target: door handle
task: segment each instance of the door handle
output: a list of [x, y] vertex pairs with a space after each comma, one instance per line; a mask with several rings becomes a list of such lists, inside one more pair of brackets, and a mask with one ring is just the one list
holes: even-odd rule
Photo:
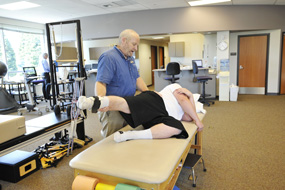
[[240, 70], [245, 68], [241, 65], [239, 67]]

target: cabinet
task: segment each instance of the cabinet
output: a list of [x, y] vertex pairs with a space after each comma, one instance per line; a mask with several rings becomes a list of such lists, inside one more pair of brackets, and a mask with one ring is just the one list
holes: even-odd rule
[[229, 72], [225, 71], [224, 72], [220, 72], [219, 75], [219, 101], [229, 101]]
[[172, 57], [184, 57], [184, 49], [185, 43], [183, 42], [171, 42], [168, 44], [169, 52], [169, 56]]
[[89, 49], [89, 59], [92, 60], [98, 60], [102, 53], [103, 53], [109, 50], [110, 49], [112, 48], [110, 47], [92, 47], [90, 48]]

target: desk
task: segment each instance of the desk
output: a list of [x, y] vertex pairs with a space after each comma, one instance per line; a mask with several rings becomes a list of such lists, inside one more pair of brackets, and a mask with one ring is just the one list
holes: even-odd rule
[[[179, 84], [183, 87], [188, 89], [189, 90], [193, 93], [197, 93], [202, 94], [202, 83], [193, 82], [194, 74], [192, 69], [185, 68], [181, 68], [181, 72], [179, 75], [180, 79], [176, 81]], [[216, 98], [216, 74], [209, 74], [208, 70], [210, 70], [207, 68], [203, 68], [199, 69], [199, 74], [196, 76], [202, 76], [204, 75], [211, 76], [213, 80], [209, 80], [206, 85], [206, 94], [210, 94], [209, 98]], [[170, 82], [164, 79], [164, 78], [168, 76], [165, 69], [157, 69], [153, 70], [154, 74], [154, 79], [155, 91], [159, 91], [163, 89], [166, 86], [170, 84]]]

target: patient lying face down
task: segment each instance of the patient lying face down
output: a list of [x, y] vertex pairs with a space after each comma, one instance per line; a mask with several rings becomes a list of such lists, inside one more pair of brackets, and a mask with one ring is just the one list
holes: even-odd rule
[[178, 138], [188, 138], [187, 132], [180, 121], [193, 121], [199, 129], [196, 130], [201, 131], [204, 126], [197, 114], [193, 94], [188, 90], [182, 87], [178, 84], [174, 83], [165, 87], [164, 89], [159, 92], [151, 91], [146, 91], [134, 97], [120, 97], [116, 96], [92, 97], [87, 98], [84, 96], [80, 96], [77, 102], [77, 106], [81, 109], [88, 109], [95, 113], [98, 111], [104, 112], [109, 111], [119, 111], [129, 125], [134, 128], [142, 124], [145, 130], [133, 131], [117, 131], [114, 135], [114, 140], [117, 142], [121, 142], [129, 140], [142, 139], [154, 139], [169, 138], [173, 137]]

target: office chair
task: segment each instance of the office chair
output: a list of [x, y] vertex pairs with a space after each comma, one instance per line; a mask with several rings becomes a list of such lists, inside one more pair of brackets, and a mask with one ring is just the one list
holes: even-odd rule
[[168, 64], [166, 68], [166, 73], [167, 75], [171, 75], [170, 77], [166, 77], [163, 79], [170, 81], [172, 82], [170, 83], [175, 83], [175, 81], [180, 79], [180, 77], [176, 76], [174, 76], [180, 74], [180, 67], [179, 63], [175, 62], [172, 62], [168, 63]]
[[198, 67], [195, 61], [192, 61], [193, 73], [194, 73], [194, 80], [192, 81], [197, 82], [195, 81], [202, 83], [203, 87], [202, 94], [199, 100], [200, 102], [208, 105], [209, 107], [211, 102], [213, 105], [214, 103], [214, 101], [207, 100], [206, 97], [207, 96], [205, 92], [205, 85], [208, 80], [212, 80], [212, 77], [208, 76], [195, 76], [197, 73], [198, 75]]

